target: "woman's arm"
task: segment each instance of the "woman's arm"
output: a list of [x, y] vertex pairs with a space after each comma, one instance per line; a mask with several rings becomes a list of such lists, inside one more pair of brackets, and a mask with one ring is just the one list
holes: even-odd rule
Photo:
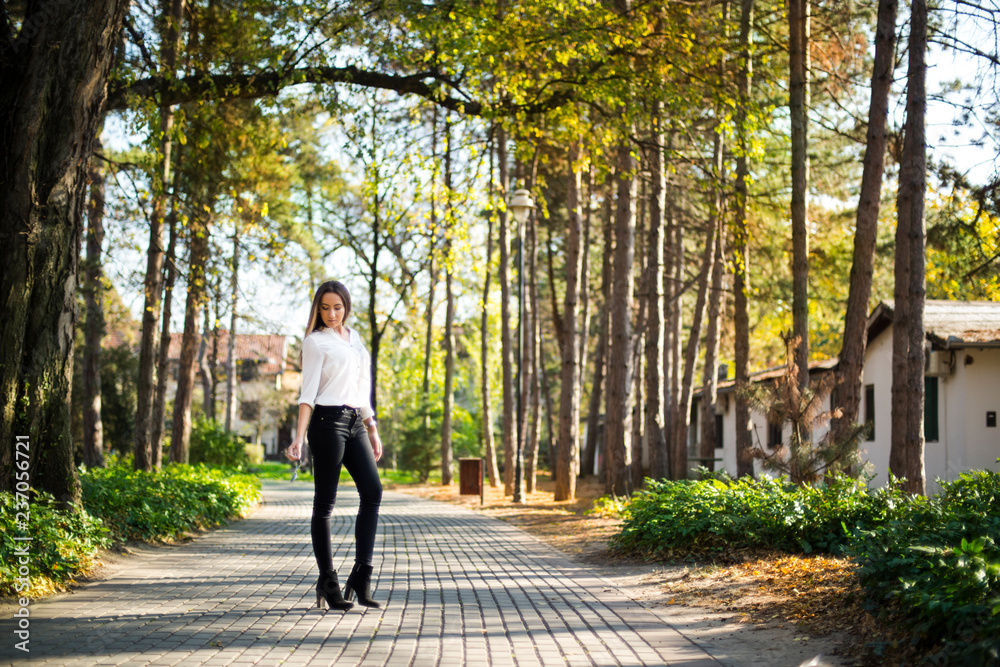
[[297, 429], [295, 438], [286, 451], [286, 457], [292, 460], [298, 460], [301, 455], [301, 448], [313, 409], [313, 407], [307, 403], [300, 403]]

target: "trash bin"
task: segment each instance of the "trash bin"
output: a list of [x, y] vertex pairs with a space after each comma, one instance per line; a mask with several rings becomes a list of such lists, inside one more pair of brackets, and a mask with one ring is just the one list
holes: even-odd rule
[[460, 482], [460, 495], [478, 495], [482, 496], [483, 488], [483, 459], [479, 458], [460, 458], [459, 461], [460, 466], [459, 470]]

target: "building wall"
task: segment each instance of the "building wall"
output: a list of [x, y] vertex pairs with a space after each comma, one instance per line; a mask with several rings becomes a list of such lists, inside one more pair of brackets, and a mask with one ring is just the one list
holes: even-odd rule
[[[987, 412], [995, 412], [1000, 419], [1000, 348], [969, 348], [955, 351], [956, 358], [951, 374], [938, 379], [938, 411], [939, 439], [925, 443], [925, 474], [927, 494], [940, 492], [939, 480], [952, 481], [968, 469], [987, 469], [1000, 471], [1000, 426], [987, 427]], [[862, 383], [874, 385], [875, 438], [861, 443], [862, 459], [871, 463], [873, 473], [872, 486], [881, 486], [887, 482], [891, 441], [891, 390], [892, 330], [891, 325], [871, 342], [867, 350]], [[730, 390], [720, 395], [717, 410], [723, 421], [723, 447], [716, 449], [716, 458], [722, 459], [716, 466], [735, 476], [736, 470], [734, 393]], [[752, 412], [752, 443], [767, 446], [767, 424], [763, 415]], [[822, 424], [813, 434], [815, 439], [822, 438], [828, 427]], [[698, 420], [692, 425], [696, 432], [694, 442], [701, 436], [701, 424]], [[865, 421], [864, 390], [858, 420]], [[787, 425], [781, 434], [786, 443], [790, 430]], [[760, 472], [759, 461], [755, 467]]]
[[[968, 349], [958, 351], [955, 367], [955, 379], [962, 377], [965, 394], [961, 402], [956, 401], [948, 406], [961, 423], [965, 446], [960, 458], [950, 455], [949, 468], [953, 462], [961, 469], [983, 469], [1000, 470], [996, 459], [1000, 456], [1000, 427], [987, 425], [987, 412], [1000, 413], [1000, 348]], [[954, 473], [949, 479], [955, 478]]]
[[862, 402], [859, 408], [858, 421], [865, 421], [865, 408], [864, 399], [866, 385], [874, 385], [875, 406], [874, 439], [861, 442], [861, 460], [870, 462], [873, 467], [874, 477], [870, 483], [875, 486], [880, 486], [886, 483], [888, 479], [889, 447], [891, 440], [892, 327], [890, 326], [870, 343], [866, 349], [865, 364], [862, 376]]
[[[996, 460], [1000, 455], [1000, 428], [987, 426], [987, 411], [1000, 412], [1000, 348], [977, 349], [956, 349], [952, 374], [938, 379], [938, 409], [939, 439], [925, 443], [925, 475], [927, 494], [940, 492], [938, 480], [953, 481], [964, 471], [972, 469], [1000, 470]], [[872, 484], [880, 485], [886, 482], [891, 444], [891, 376], [892, 330], [890, 326], [877, 337], [867, 352], [863, 384], [875, 384], [876, 402], [876, 440], [865, 444], [863, 456], [874, 465], [876, 475]]]

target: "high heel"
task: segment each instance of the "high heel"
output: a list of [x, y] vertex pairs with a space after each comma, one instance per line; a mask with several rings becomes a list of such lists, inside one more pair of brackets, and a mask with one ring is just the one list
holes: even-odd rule
[[345, 584], [344, 593], [346, 600], [350, 601], [354, 593], [357, 593], [358, 600], [359, 604], [373, 608], [380, 608], [381, 604], [371, 598], [370, 589], [371, 582], [372, 566], [359, 563], [355, 563], [354, 567]]
[[341, 592], [336, 572], [332, 570], [321, 572], [316, 589], [317, 597], [317, 607], [320, 609], [330, 608], [340, 610], [347, 610], [353, 607], [353, 604], [345, 599]]

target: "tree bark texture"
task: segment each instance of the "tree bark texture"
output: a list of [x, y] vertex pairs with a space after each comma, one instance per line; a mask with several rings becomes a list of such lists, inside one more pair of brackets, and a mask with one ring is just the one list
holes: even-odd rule
[[[432, 171], [429, 195], [430, 203], [429, 237], [428, 264], [429, 286], [425, 319], [426, 321], [422, 386], [424, 397], [428, 400], [433, 337], [433, 311], [438, 273], [436, 263], [438, 223], [435, 191], [436, 189], [436, 167]], [[437, 108], [435, 107], [432, 115], [431, 156], [436, 165], [437, 155]]]
[[583, 219], [581, 212], [581, 175], [579, 167], [579, 144], [575, 142], [570, 145], [567, 186], [568, 226], [567, 230], [565, 275], [566, 283], [563, 312], [563, 327], [564, 343], [561, 349], [561, 360], [558, 450], [556, 462], [555, 488], [554, 499], [558, 501], [574, 499], [579, 455], [580, 370], [578, 350], [581, 342], [577, 329], [578, 321], [578, 306], [581, 287], [585, 288], [581, 281], [583, 249], [582, 245]]
[[446, 113], [445, 126], [445, 216], [444, 235], [445, 239], [446, 305], [446, 316], [444, 337], [445, 359], [445, 378], [441, 446], [441, 484], [448, 487], [453, 480], [452, 461], [452, 419], [454, 368], [455, 362], [453, 329], [455, 317], [455, 301], [453, 283], [454, 273], [453, 268], [454, 264], [452, 236], [454, 231], [452, 227], [454, 216], [452, 205], [452, 154], [450, 113]]
[[[600, 312], [598, 339], [594, 367], [594, 372], [588, 410], [587, 433], [581, 463], [581, 476], [594, 475], [599, 447], [605, 452], [606, 437], [599, 437], [602, 399], [604, 394], [607, 363], [609, 356], [609, 345], [611, 314], [611, 291], [614, 249], [614, 225], [611, 192], [606, 192], [604, 216], [602, 252], [601, 285], [602, 306]], [[608, 466], [605, 458], [604, 467]]]
[[607, 474], [605, 493], [617, 496], [629, 496], [634, 488], [631, 473], [631, 423], [630, 396], [632, 369], [631, 363], [633, 284], [635, 209], [637, 182], [634, 159], [627, 138], [617, 147], [616, 168], [617, 198], [615, 221], [615, 266], [612, 295], [610, 303], [611, 321], [610, 350], [607, 385], [607, 401], [605, 425]]
[[674, 231], [673, 252], [674, 256], [672, 281], [673, 289], [669, 320], [671, 331], [669, 339], [670, 344], [668, 352], [670, 356], [670, 419], [667, 439], [669, 451], [670, 479], [685, 479], [687, 475], [687, 454], [685, 442], [678, 442], [676, 434], [680, 424], [686, 420], [681, 411], [682, 345], [682, 321], [683, 313], [682, 302], [684, 294], [684, 266], [685, 262], [684, 243], [684, 228], [676, 219], [676, 207], [671, 203], [670, 214], [675, 221], [671, 226]]
[[[0, 245], [0, 292], [5, 300], [0, 328], [0, 470], [13, 470], [16, 437], [29, 437], [29, 476], [33, 487], [50, 492], [64, 505], [77, 505], [81, 489], [75, 471], [70, 424], [70, 396], [80, 248], [83, 233], [89, 165], [104, 112], [106, 86], [117, 40], [129, 4], [123, 0], [93, 0], [52, 3], [28, 3], [20, 34], [14, 41], [8, 33], [0, 37], [0, 141], [0, 233], [4, 236]], [[10, 490], [15, 476], [2, 475], [0, 490]]]
[[236, 345], [238, 326], [238, 301], [239, 285], [238, 281], [239, 259], [240, 254], [239, 245], [238, 224], [232, 236], [233, 245], [231, 281], [230, 286], [230, 315], [229, 338], [227, 342], [226, 381], [225, 410], [225, 428], [226, 432], [232, 432], [236, 417], [236, 382], [237, 370]]
[[[494, 204], [491, 208], [488, 219], [486, 259], [485, 272], [481, 310], [480, 352], [481, 394], [482, 424], [484, 449], [486, 463], [486, 475], [491, 487], [496, 488], [499, 484], [491, 402], [491, 395], [489, 383], [489, 327], [488, 308], [491, 285], [494, 229], [497, 216], [497, 210]], [[492, 197], [497, 193], [496, 184], [493, 180], [495, 171], [494, 166], [495, 152], [491, 145], [490, 150], [490, 185], [489, 190]]]
[[101, 343], [105, 333], [103, 302], [104, 294], [102, 260], [103, 224], [105, 200], [105, 185], [104, 176], [93, 159], [91, 166], [90, 195], [88, 205], [87, 255], [84, 276], [84, 296], [86, 308], [82, 375], [83, 383], [83, 461], [87, 467], [104, 467], [103, 440], [103, 425], [101, 417]]
[[861, 187], [857, 212], [853, 256], [841, 351], [839, 357], [839, 377], [838, 402], [843, 415], [832, 422], [831, 428], [842, 436], [858, 419], [867, 336], [866, 331], [873, 277], [873, 266], [888, 132], [887, 121], [889, 94], [893, 79], [898, 0], [879, 0], [875, 40], [875, 55], [871, 86], [871, 94]]
[[[632, 467], [630, 475], [634, 485], [638, 487], [644, 479], [643, 453], [644, 437], [643, 429], [644, 425], [643, 403], [645, 398], [644, 393], [644, 358], [645, 322], [648, 303], [646, 297], [644, 289], [640, 288], [640, 298], [638, 306], [638, 314], [631, 344], [632, 387], [631, 391], [632, 395], [630, 408], [631, 414], [630, 418], [632, 431], [630, 439], [632, 451], [631, 455]], [[637, 227], [636, 234], [640, 238], [644, 231]], [[636, 250], [639, 256], [643, 256], [645, 250], [640, 248]], [[640, 266], [638, 270], [640, 275], [644, 275], [644, 267]]]
[[[176, 246], [178, 237], [176, 200], [172, 200], [172, 209], [167, 218], [167, 225], [169, 232], [169, 239], [165, 259], [163, 284], [162, 311], [162, 327], [159, 340], [157, 383], [151, 417], [150, 434], [151, 459], [152, 469], [159, 470], [162, 462], [162, 443], [165, 420], [167, 385], [169, 372], [170, 323], [172, 315], [172, 297], [177, 274]], [[177, 175], [175, 171], [175, 188]]]
[[809, 386], [809, 302], [808, 275], [809, 271], [808, 204], [809, 163], [808, 146], [809, 70], [810, 15], [809, 0], [788, 0], [790, 84], [791, 158], [792, 191], [791, 204], [793, 299], [792, 309], [793, 319], [793, 333], [800, 341], [794, 352], [799, 371], [798, 383], [801, 390]]
[[525, 369], [523, 391], [527, 401], [524, 411], [523, 473], [526, 493], [532, 493], [535, 489], [537, 475], [539, 444], [541, 425], [541, 372], [542, 362], [539, 352], [539, 326], [538, 259], [538, 218], [531, 216], [526, 229], [528, 254], [527, 265], [528, 279], [526, 288], [528, 301], [525, 320], [526, 332], [523, 364]]
[[925, 493], [923, 421], [924, 395], [924, 332], [923, 315], [925, 296], [925, 251], [924, 202], [926, 186], [926, 136], [925, 132], [926, 84], [927, 8], [925, 0], [914, 0], [911, 4], [911, 12], [906, 106], [907, 114], [897, 205], [898, 217], [896, 237], [895, 310], [893, 321], [893, 364], [890, 469], [895, 475], [906, 478], [905, 488], [909, 493]]
[[659, 101], [654, 103], [651, 121], [653, 130], [650, 137], [649, 166], [651, 181], [645, 282], [647, 287], [647, 320], [645, 336], [645, 391], [644, 412], [646, 444], [648, 455], [648, 474], [652, 479], [665, 477], [667, 453], [664, 412], [665, 402], [663, 353], [665, 325], [666, 326], [663, 295], [665, 195], [666, 187], [664, 164], [662, 118]]
[[216, 420], [215, 399], [215, 392], [214, 388], [215, 382], [214, 368], [212, 355], [214, 332], [212, 325], [211, 308], [207, 303], [203, 313], [203, 320], [198, 362], [199, 366], [199, 375], [201, 380], [203, 393], [203, 412], [207, 420]]
[[[701, 410], [699, 418], [701, 429], [697, 455], [703, 459], [702, 463], [710, 472], [715, 470], [713, 458], [718, 445], [715, 421], [717, 395], [720, 324], [724, 299], [723, 283], [725, 271], [725, 252], [724, 199], [726, 184], [724, 150], [724, 135], [718, 127], [714, 134], [713, 151], [714, 192], [709, 224], [716, 227], [714, 254], [707, 306], [708, 319], [705, 340], [705, 357], [703, 371]], [[724, 79], [726, 71], [725, 56], [719, 62], [720, 79]], [[723, 7], [724, 22], [728, 16], [728, 2]]]
[[[182, 341], [174, 407], [170, 451], [170, 461], [174, 463], [188, 463], [192, 422], [191, 413], [196, 366], [196, 358], [199, 342], [198, 322], [201, 308], [205, 305], [207, 296], [205, 271], [209, 255], [210, 220], [197, 214], [191, 220], [189, 244], [190, 250], [190, 263], [185, 310], [185, 321]], [[214, 195], [208, 199], [214, 202]], [[211, 209], [212, 205], [205, 207]]]
[[697, 363], [704, 319], [714, 267], [716, 243], [718, 243], [715, 220], [710, 218], [702, 263], [702, 267], [687, 345], [685, 351], [683, 377], [680, 390], [678, 416], [674, 434], [676, 440], [675, 451], [682, 454], [683, 479], [687, 477], [689, 466], [687, 454], [693, 396], [693, 387], [695, 367]]
[[516, 457], [514, 440], [516, 427], [513, 344], [511, 329], [510, 294], [510, 247], [507, 206], [509, 179], [507, 140], [507, 133], [501, 126], [497, 133], [497, 155], [500, 186], [500, 194], [505, 203], [499, 213], [499, 240], [500, 258], [498, 276], [501, 289], [501, 344], [503, 391], [503, 424], [502, 439], [504, 455], [504, 483], [505, 495], [513, 495], [514, 489], [515, 457]]
[[735, 379], [737, 390], [735, 407], [737, 476], [753, 475], [753, 464], [750, 414], [748, 400], [741, 390], [749, 387], [749, 292], [748, 211], [749, 143], [748, 114], [750, 85], [752, 77], [752, 63], [750, 45], [754, 0], [741, 0], [740, 45], [740, 60], [737, 70], [738, 101], [737, 110], [737, 162], [736, 205], [733, 236], [734, 296]]

